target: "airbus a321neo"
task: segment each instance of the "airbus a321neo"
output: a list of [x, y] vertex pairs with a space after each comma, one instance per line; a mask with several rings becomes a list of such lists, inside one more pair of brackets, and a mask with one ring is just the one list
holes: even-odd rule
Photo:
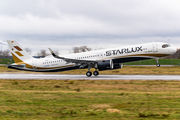
[[106, 70], [119, 69], [123, 67], [123, 63], [129, 62], [136, 61], [151, 59], [156, 59], [157, 65], [157, 67], [160, 67], [160, 64], [158, 62], [158, 58], [167, 56], [175, 53], [176, 52], [176, 48], [172, 47], [169, 44], [160, 42], [154, 42], [142, 44], [126, 46], [122, 47], [111, 48], [100, 50], [91, 51], [79, 53], [62, 55], [60, 56], [56, 55], [49, 47], [49, 49], [52, 55], [44, 58], [35, 58], [28, 54], [16, 41], [12, 40], [7, 40], [11, 53], [15, 62], [14, 64], [8, 65], [8, 68], [30, 71], [41, 72], [54, 72], [70, 70], [87, 68], [88, 70], [85, 74], [89, 77], [93, 74], [90, 70], [91, 68], [95, 68], [95, 71], [93, 73], [94, 76], [98, 76], [100, 71]]

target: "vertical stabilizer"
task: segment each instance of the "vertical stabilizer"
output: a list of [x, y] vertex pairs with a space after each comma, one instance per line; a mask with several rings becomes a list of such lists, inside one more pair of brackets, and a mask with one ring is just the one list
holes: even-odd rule
[[7, 40], [9, 47], [11, 53], [16, 64], [21, 65], [19, 64], [24, 64], [24, 61], [31, 59], [33, 59], [33, 57], [28, 54], [15, 40]]

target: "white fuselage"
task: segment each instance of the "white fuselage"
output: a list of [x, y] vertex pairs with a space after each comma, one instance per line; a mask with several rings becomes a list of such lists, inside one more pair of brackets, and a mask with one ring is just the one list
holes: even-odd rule
[[[113, 60], [119, 63], [123, 63], [128, 62], [141, 60], [150, 59], [162, 57], [169, 55], [170, 55], [176, 52], [176, 49], [172, 47], [169, 46], [169, 47], [164, 48], [161, 46], [167, 43], [155, 42], [151, 42], [153, 43], [140, 44], [136, 45], [132, 45], [123, 47], [119, 47], [106, 49], [93, 51], [78, 53], [73, 54], [61, 55], [61, 57], [74, 59], [83, 60], [96, 60], [98, 63], [98, 61], [109, 60]], [[79, 68], [79, 64], [73, 63], [67, 63], [65, 60], [61, 59], [54, 58], [53, 56], [51, 56], [47, 57], [38, 59], [35, 58], [24, 61], [27, 64], [32, 65], [32, 68], [30, 68], [24, 67], [24, 69], [36, 71], [55, 71], [68, 70], [65, 68], [77, 69]]]

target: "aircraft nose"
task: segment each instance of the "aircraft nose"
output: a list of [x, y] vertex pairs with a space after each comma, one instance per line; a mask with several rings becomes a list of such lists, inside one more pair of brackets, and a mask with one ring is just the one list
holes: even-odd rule
[[172, 47], [171, 52], [171, 54], [173, 54], [177, 52], [177, 48]]

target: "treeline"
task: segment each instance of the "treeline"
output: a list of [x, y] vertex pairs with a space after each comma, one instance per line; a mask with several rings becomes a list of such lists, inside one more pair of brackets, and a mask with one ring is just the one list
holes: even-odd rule
[[12, 59], [12, 56], [10, 56], [10, 51], [8, 50], [3, 50], [5, 51], [0, 50], [0, 58], [7, 59]]
[[[78, 47], [73, 47], [71, 51], [69, 52], [72, 53], [76, 53], [85, 52], [93, 50], [92, 49], [86, 46], [82, 46]], [[50, 55], [50, 52], [45, 52], [47, 51], [43, 49], [42, 51], [41, 49], [41, 51], [37, 53], [37, 57], [38, 56], [44, 57]], [[53, 52], [56, 54], [59, 55], [59, 52], [57, 50]]]
[[[77, 53], [91, 51], [92, 49], [86, 46], [81, 46], [79, 47], [73, 47], [71, 51], [69, 52], [72, 53]], [[12, 59], [12, 57], [9, 50], [5, 50], [5, 51], [0, 50], [0, 58], [3, 59], [1, 58], [6, 59]], [[43, 50], [39, 50], [41, 51], [37, 53], [35, 57], [34, 55], [33, 57], [38, 58], [46, 57], [46, 56], [50, 55], [50, 54], [49, 50], [48, 53], [46, 50], [42, 49]], [[30, 54], [31, 54], [31, 49], [29, 48], [25, 48], [26, 51]], [[59, 51], [55, 50], [54, 53], [58, 55], [59, 55]]]

